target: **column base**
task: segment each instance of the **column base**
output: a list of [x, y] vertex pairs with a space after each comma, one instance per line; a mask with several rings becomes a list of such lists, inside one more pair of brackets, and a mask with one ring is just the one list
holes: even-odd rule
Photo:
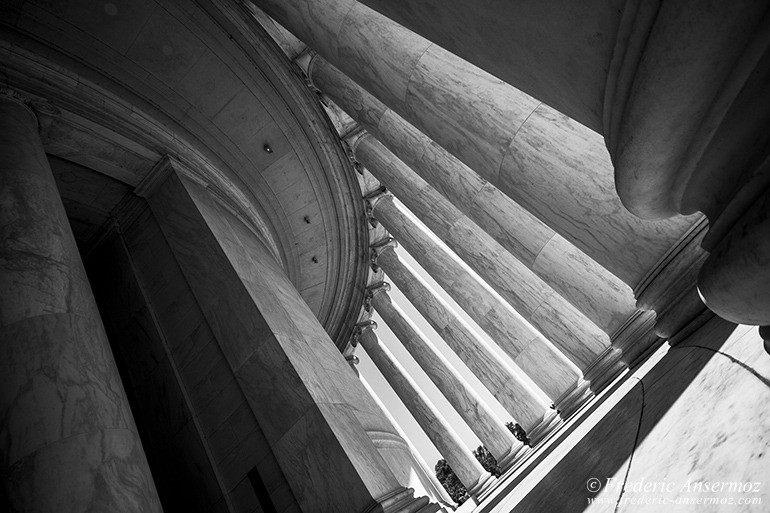
[[497, 478], [486, 472], [478, 479], [476, 483], [467, 490], [468, 494], [479, 503], [483, 501], [490, 493], [494, 488], [497, 482]]
[[626, 364], [622, 361], [623, 352], [614, 346], [610, 346], [598, 357], [584, 373], [584, 380], [588, 381], [590, 388], [594, 395], [598, 395], [602, 390], [626, 369]]
[[527, 446], [521, 443], [517, 443], [516, 445], [512, 446], [504, 456], [497, 460], [498, 467], [505, 473], [519, 463], [524, 456], [529, 453], [531, 449]]
[[594, 395], [590, 388], [590, 382], [581, 378], [575, 383], [573, 388], [567, 391], [554, 402], [558, 414], [562, 419], [566, 419], [578, 410], [582, 406], [593, 398]]
[[552, 432], [562, 424], [562, 420], [556, 410], [548, 410], [544, 415], [543, 419], [527, 433], [530, 440], [530, 446], [534, 448]]
[[633, 369], [657, 349], [664, 342], [655, 332], [656, 315], [654, 311], [644, 310], [638, 310], [611, 336], [612, 346], [622, 351], [622, 358], [628, 368]]
[[434, 513], [440, 510], [441, 506], [430, 502], [427, 497], [414, 498], [414, 489], [410, 488], [401, 488], [383, 497], [377, 499], [376, 503], [366, 510], [364, 513], [373, 513], [377, 512], [388, 513]]

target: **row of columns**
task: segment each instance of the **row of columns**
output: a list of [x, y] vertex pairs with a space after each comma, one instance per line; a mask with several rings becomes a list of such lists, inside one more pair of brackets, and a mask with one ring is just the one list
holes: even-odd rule
[[462, 361], [479, 379], [506, 410], [525, 430], [533, 444], [537, 443], [555, 420], [556, 412], [543, 401], [499, 358], [458, 314], [439, 296], [428, 286], [422, 278], [400, 259], [392, 247], [387, 247], [379, 255], [377, 262], [404, 295]]
[[305, 0], [289, 0], [278, 7], [272, 2], [262, 0], [255, 3], [324, 58], [433, 140], [627, 284], [633, 287], [692, 224], [692, 220], [643, 221], [624, 209], [615, 193], [612, 165], [600, 135], [452, 54], [355, 0], [336, 0], [320, 3], [309, 3]]
[[[427, 1], [339, 0], [303, 11], [304, 0], [296, 0], [280, 11], [261, 1], [270, 14], [370, 92], [629, 285], [635, 287], [694, 220], [680, 216], [701, 212], [709, 218], [709, 234], [698, 244], [710, 253], [697, 276], [698, 292], [710, 309], [733, 322], [770, 325], [767, 265], [770, 261], [766, 132], [770, 106], [766, 99], [769, 20], [765, 3], [750, 0], [704, 5], [696, 0], [674, 5], [628, 1], [616, 6], [594, 1], [580, 11], [568, 2], [525, 5], [482, 1], [470, 12], [462, 1]], [[694, 300], [686, 319], [702, 311], [703, 303]], [[658, 313], [670, 307], [666, 300], [654, 307]], [[307, 22], [311, 19], [325, 28], [321, 32]], [[690, 262], [691, 267], [701, 267], [701, 258]]]
[[[350, 145], [356, 158], [437, 236], [537, 330], [548, 339], [582, 371], [588, 368], [610, 345], [608, 336], [529, 269], [481, 230], [454, 206], [418, 177], [400, 160], [369, 134], [358, 135]], [[375, 218], [379, 215], [375, 206]]]
[[[345, 137], [353, 158], [393, 194], [367, 196], [370, 214], [400, 243], [472, 319], [505, 351], [566, 417], [595, 393], [626, 367], [622, 351], [631, 345], [657, 344], [648, 316], [637, 310], [633, 288], [649, 284], [649, 276], [698, 219], [643, 220], [626, 211], [615, 193], [613, 168], [601, 135], [443, 49], [355, 0], [334, 0], [320, 4], [299, 0], [288, 0], [278, 8], [268, 0], [254, 2], [312, 49], [298, 60], [313, 87], [332, 100], [359, 125]], [[402, 264], [390, 245], [375, 244], [373, 259], [491, 392], [536, 441], [555, 424], [546, 407], [422, 281]], [[382, 292], [373, 297], [373, 306], [496, 458], [501, 451], [480, 406], [472, 416], [465, 409], [476, 400], [454, 375], [443, 359]], [[633, 347], [630, 359], [645, 353], [646, 348]], [[412, 213], [432, 234], [412, 218]]]
[[[161, 507], [149, 467], [65, 211], [39, 135], [35, 114], [19, 99], [0, 96], [0, 187], [4, 217], [0, 233], [0, 372], [0, 498], [11, 511], [67, 511], [161, 512]], [[220, 346], [302, 510], [411, 512], [432, 513], [440, 507], [400, 484], [367, 433], [392, 429], [270, 252], [246, 226], [219, 206], [207, 190], [174, 162], [144, 195]], [[473, 467], [481, 491], [492, 477]], [[260, 454], [244, 454], [256, 463]]]
[[447, 251], [403, 210], [395, 202], [393, 197], [386, 194], [375, 199], [373, 211], [376, 218], [458, 304], [509, 355], [517, 366], [530, 377], [559, 408], [568, 411], [581, 403], [584, 398], [586, 385], [583, 381], [579, 370], [559, 351], [486, 284], [471, 273], [456, 256]]
[[513, 465], [517, 453], [524, 447], [503, 424], [442, 353], [436, 349], [428, 339], [406, 315], [398, 305], [394, 304], [386, 291], [382, 290], [373, 297], [373, 306], [388, 326], [402, 343], [410, 354], [431, 379], [464, 421], [471, 426], [481, 441], [495, 458], [502, 469], [507, 470]]
[[490, 490], [495, 480], [478, 462], [443, 416], [390, 352], [371, 330], [366, 330], [358, 337], [361, 345], [420, 426], [452, 468], [471, 496], [478, 498]]
[[[401, 171], [399, 178], [405, 184], [418, 181], [418, 177], [426, 182], [420, 189], [431, 187], [508, 252], [545, 282], [608, 335], [612, 335], [636, 309], [631, 288], [471, 169], [322, 58], [316, 54], [307, 64], [306, 72], [314, 87], [330, 98], [387, 149], [380, 149], [380, 154], [389, 151], [411, 169]], [[378, 171], [370, 163], [364, 162], [374, 174]]]

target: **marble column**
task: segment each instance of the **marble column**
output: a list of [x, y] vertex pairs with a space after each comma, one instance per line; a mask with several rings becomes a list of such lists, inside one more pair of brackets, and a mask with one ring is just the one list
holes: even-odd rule
[[430, 289], [423, 279], [403, 263], [391, 246], [378, 253], [377, 264], [381, 266], [385, 273], [450, 347], [489, 390], [500, 403], [525, 430], [533, 445], [540, 440], [554, 423], [556, 413], [511, 371], [472, 330], [464, 320], [455, 313], [443, 299]]
[[378, 339], [372, 330], [366, 330], [359, 337], [359, 341], [369, 356], [429, 438], [454, 471], [471, 496], [476, 497], [485, 493], [493, 483], [495, 478], [488, 473], [474, 457], [471, 450], [466, 446], [435, 407], [389, 351]]
[[413, 491], [400, 484], [366, 432], [383, 428], [382, 419], [375, 404], [271, 253], [257, 235], [195, 179], [185, 178], [193, 174], [174, 161], [171, 173], [154, 191], [147, 192], [149, 204], [236, 378], [301, 508], [305, 511], [340, 511], [431, 512], [439, 508], [425, 497], [413, 498]]
[[[359, 0], [364, 4], [440, 46], [553, 107], [599, 133], [602, 126], [602, 98], [607, 70], [613, 53], [613, 44], [624, 9], [618, 7], [625, 4], [635, 8], [638, 2], [609, 3], [603, 0], [585, 0], [577, 4], [569, 0], [521, 3], [475, 0], [472, 10], [464, 0]], [[439, 23], [436, 13], [441, 13]]]
[[319, 56], [315, 55], [309, 62], [306, 72], [313, 85], [331, 99], [417, 174], [490, 236], [610, 336], [636, 311], [633, 293], [631, 288], [468, 167]]
[[[770, 107], [767, 96], [770, 21], [766, 2], [751, 0], [705, 3], [694, 0], [673, 3], [628, 1], [617, 6], [592, 0], [578, 8], [569, 2], [550, 2], [546, 5], [511, 5], [483, 0], [471, 11], [461, 1], [362, 0], [366, 4], [441, 46], [603, 134], [614, 164], [616, 189], [626, 209], [646, 219], [657, 219], [702, 211], [712, 227], [702, 246], [714, 254], [699, 277], [699, 290], [709, 307], [722, 316], [739, 323], [769, 323], [768, 309], [768, 251], [756, 249], [767, 239], [768, 229], [762, 227], [768, 212], [760, 213], [756, 202], [768, 193], [766, 161]], [[435, 12], [441, 12], [441, 23], [436, 23]]]
[[374, 296], [372, 303], [377, 312], [415, 360], [435, 384], [439, 390], [495, 458], [502, 469], [508, 470], [525, 451], [524, 446], [513, 435], [485, 403], [483, 399], [472, 389], [444, 355], [440, 353], [419, 329], [391, 299], [387, 292], [381, 291]]
[[528, 268], [503, 248], [408, 167], [368, 133], [361, 133], [350, 144], [357, 160], [453, 251], [520, 314], [550, 341], [584, 373], [611, 345], [607, 335]]
[[0, 188], [2, 215], [0, 226], [0, 432], [0, 477], [7, 506], [14, 512], [82, 511], [161, 512], [161, 507], [129, 406], [56, 184], [39, 137], [36, 115], [19, 100], [4, 94], [0, 99]]
[[447, 251], [400, 208], [394, 202], [392, 196], [385, 195], [376, 199], [374, 206], [374, 216], [471, 317], [555, 403], [562, 412], [569, 411], [585, 398], [587, 384], [583, 382], [579, 370], [559, 351], [528, 323], [507, 303], [486, 284], [470, 273], [458, 258]]
[[[403, 478], [408, 481], [414, 482], [414, 477], [413, 472], [417, 473], [417, 478], [421, 483], [425, 489], [426, 493], [433, 498], [436, 503], [447, 505], [454, 504], [448, 493], [437, 479], [433, 465], [429, 465], [422, 456], [416, 449], [390, 412], [364, 377], [359, 374], [359, 379], [366, 390], [376, 404], [382, 415], [390, 425], [390, 428], [393, 432], [398, 433], [400, 440], [399, 444], [403, 442], [409, 453], [412, 465], [419, 468], [413, 469], [409, 467]], [[375, 445], [379, 442], [373, 438]], [[376, 329], [373, 325], [372, 329]]]
[[463, 60], [354, 0], [336, 0], [325, 2], [290, 0], [278, 4], [269, 0], [257, 0], [257, 4], [308, 45], [428, 136], [627, 284], [635, 286], [690, 226], [695, 219], [676, 219], [661, 221], [643, 221], [627, 211], [616, 196], [611, 162], [600, 135]]

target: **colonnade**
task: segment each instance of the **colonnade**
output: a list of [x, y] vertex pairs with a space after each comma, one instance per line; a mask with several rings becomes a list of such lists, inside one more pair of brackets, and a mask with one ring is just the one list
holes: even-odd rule
[[[593, 124], [571, 118], [428, 39], [356, 0], [317, 2], [289, 0], [278, 9], [271, 1], [254, 2], [308, 47], [296, 61], [313, 87], [351, 119], [341, 133], [353, 160], [365, 170], [364, 195], [371, 221], [384, 228], [372, 231], [372, 268], [394, 284], [536, 443], [560, 422], [539, 397], [549, 397], [561, 418], [569, 417], [635, 360], [660, 343], [671, 324], [686, 325], [704, 306], [695, 300], [677, 301], [692, 290], [671, 277], [676, 268], [686, 277], [703, 261], [701, 216], [643, 219], [626, 210], [615, 190], [615, 170], [604, 140]], [[475, 397], [457, 380], [450, 365], [394, 306], [380, 285], [372, 289], [371, 304], [463, 418], [496, 457], [488, 420], [466, 414]], [[531, 390], [416, 273], [401, 261], [390, 239], [401, 245], [540, 390]], [[374, 335], [358, 335], [366, 351], [375, 350]], [[438, 447], [444, 435], [423, 426]], [[655, 327], [655, 315], [646, 308], [665, 315], [665, 325]], [[456, 460], [459, 448], [443, 446]], [[476, 486], [469, 475], [466, 486]]]
[[[3, 222], [0, 240], [0, 283], [5, 291], [0, 302], [0, 410], [2, 414], [0, 475], [3, 503], [11, 511], [69, 511], [162, 512], [150, 469], [62, 201], [42, 144], [35, 112], [11, 92], [0, 95], [0, 189], [3, 195]], [[427, 497], [418, 497], [397, 478], [389, 460], [374, 444], [373, 434], [390, 436], [406, 446], [363, 386], [264, 243], [177, 161], [166, 156], [136, 192], [145, 199], [212, 332], [230, 370], [238, 391], [221, 396], [228, 401], [242, 393], [290, 487], [293, 498], [303, 511], [371, 511], [432, 513], [440, 508]], [[243, 479], [261, 458], [252, 446], [238, 465], [227, 470], [231, 478]], [[491, 479], [476, 461], [477, 491], [489, 487]], [[410, 465], [395, 456], [397, 465]]]

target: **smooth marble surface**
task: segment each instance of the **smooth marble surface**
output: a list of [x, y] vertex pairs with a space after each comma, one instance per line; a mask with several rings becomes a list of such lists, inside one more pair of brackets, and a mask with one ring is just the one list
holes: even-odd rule
[[770, 195], [765, 191], [717, 246], [706, 260], [698, 277], [698, 289], [707, 306], [721, 316], [732, 321], [764, 326], [770, 324], [770, 233]]
[[516, 134], [541, 103], [537, 100], [515, 89], [439, 47], [435, 46], [428, 50], [413, 71], [406, 100], [402, 106], [388, 105], [479, 174], [483, 178], [494, 184], [499, 183], [500, 163]]
[[444, 355], [439, 352], [419, 329], [391, 299], [387, 292], [382, 291], [374, 296], [373, 303], [376, 310], [419, 365], [426, 373], [453, 407], [497, 460], [502, 461], [512, 448], [517, 449], [522, 446], [485, 403], [483, 399], [472, 389]]
[[453, 0], [362, 0], [363, 3], [457, 55], [561, 111], [596, 131], [601, 131], [603, 98], [607, 70], [614, 51], [615, 39], [622, 12], [620, 5], [592, 0], [576, 5], [570, 2], [558, 2], [513, 4], [491, 0], [476, 0], [470, 10], [466, 2]]
[[361, 345], [418, 423], [455, 472], [462, 483], [469, 489], [481, 480], [486, 472], [472, 454], [471, 450], [464, 444], [446, 420], [392, 355], [371, 330], [367, 330], [360, 337]]
[[[706, 511], [735, 511], [758, 512], [765, 510], [768, 493], [764, 485], [770, 477], [766, 450], [770, 428], [762, 407], [769, 394], [770, 361], [763, 352], [756, 328], [735, 325], [715, 317], [665, 354], [647, 373], [634, 380], [629, 389], [609, 411], [533, 486], [511, 495], [497, 506], [486, 510], [499, 512], [540, 510], [555, 511], [688, 511], [697, 508]], [[757, 493], [697, 492], [695, 486], [723, 482], [762, 482]], [[687, 499], [730, 498], [734, 500], [760, 498], [759, 504], [682, 504]], [[603, 488], [599, 494], [587, 491], [587, 481], [592, 477], [600, 480]], [[666, 484], [666, 492], [645, 490], [639, 487], [654, 482]], [[609, 502], [588, 504], [594, 496]], [[627, 488], [621, 497], [620, 488], [625, 481]], [[607, 478], [614, 480], [608, 487]]]
[[583, 371], [609, 346], [609, 337], [561, 296], [557, 294], [541, 279], [484, 232], [372, 136], [367, 133], [355, 146], [355, 156], [375, 176], [445, 243], [520, 314], [545, 336]]
[[644, 275], [700, 216], [680, 217], [658, 221], [644, 221], [626, 210], [617, 195], [613, 178], [613, 167], [601, 136], [545, 105], [536, 110], [516, 134], [500, 163], [499, 188], [630, 286], [635, 286]]
[[[556, 399], [576, 384], [580, 373], [553, 345], [549, 343], [494, 292], [467, 271], [456, 258], [440, 246], [395, 205], [392, 198], [384, 198], [378, 202], [375, 208], [375, 216], [385, 227], [453, 298], [532, 379], [551, 399]], [[530, 345], [542, 346], [537, 351], [541, 359], [520, 358]]]
[[357, 120], [388, 149], [497, 242], [559, 293], [608, 334], [612, 334], [635, 310], [633, 294], [629, 287], [542, 222], [425, 135], [321, 57], [315, 56], [307, 71], [314, 85]]
[[507, 368], [500, 358], [496, 357], [480, 338], [475, 335], [465, 321], [452, 311], [448, 304], [428, 287], [422, 278], [404, 265], [393, 250], [384, 250], [378, 258], [378, 264], [381, 265], [389, 279], [393, 281], [442, 338], [512, 416], [526, 430], [532, 429], [541, 422], [548, 406], [543, 402]]
[[[356, 1], [344, 0], [340, 3], [353, 4], [336, 36], [337, 40], [337, 60], [359, 64], [351, 68], [351, 77], [359, 81], [371, 81], [376, 96], [382, 98], [384, 103], [403, 102], [410, 84], [412, 71], [432, 44], [423, 38], [381, 16], [371, 16], [371, 9]], [[326, 5], [313, 4], [312, 9], [327, 9]], [[391, 45], [392, 39], [397, 39], [404, 44], [398, 45]], [[319, 49], [319, 53], [323, 55], [323, 50]], [[337, 0], [328, 4], [333, 5]]]

